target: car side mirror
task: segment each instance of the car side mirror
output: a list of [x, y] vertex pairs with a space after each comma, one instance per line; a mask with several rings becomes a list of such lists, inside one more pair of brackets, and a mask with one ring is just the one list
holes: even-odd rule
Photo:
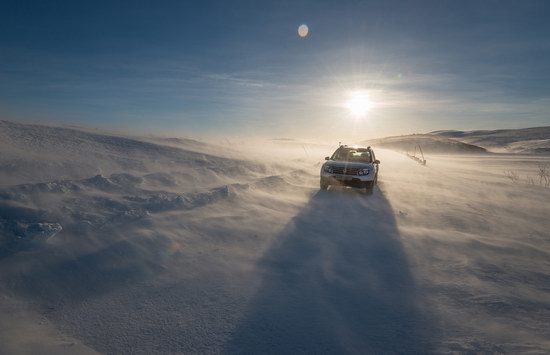
[[325, 160], [329, 160], [330, 159], [327, 155], [327, 157], [325, 157]]
[[380, 161], [379, 160], [375, 160], [374, 163], [375, 164], [380, 164]]

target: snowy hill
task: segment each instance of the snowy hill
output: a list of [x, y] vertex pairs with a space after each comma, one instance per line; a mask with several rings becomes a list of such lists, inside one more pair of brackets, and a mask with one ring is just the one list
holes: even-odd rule
[[377, 147], [412, 153], [419, 144], [425, 153], [436, 154], [476, 154], [487, 153], [484, 148], [471, 144], [464, 143], [457, 140], [443, 137], [438, 137], [427, 134], [416, 134], [410, 135], [388, 137], [361, 142], [366, 145], [370, 145]]
[[550, 127], [533, 127], [535, 128], [499, 130], [483, 130], [471, 131], [441, 130], [423, 134], [416, 134], [372, 139], [361, 143], [379, 147], [408, 152], [414, 151], [414, 147], [419, 144], [425, 153], [436, 154], [476, 154], [488, 152], [502, 153], [543, 154], [550, 153]]
[[497, 130], [456, 131], [451, 130], [430, 132], [429, 134], [435, 136], [455, 139], [465, 143], [477, 145], [491, 150], [500, 152], [523, 153], [550, 153], [550, 127], [532, 127], [534, 128]]
[[[6, 121], [0, 121], [0, 147], [3, 153], [0, 161], [1, 183], [34, 182], [58, 179], [79, 179], [100, 174], [108, 175], [114, 172], [132, 172], [143, 173], [149, 171], [163, 170], [177, 167], [192, 166], [194, 171], [196, 166], [206, 166], [208, 162], [221, 168], [228, 164], [235, 165], [221, 156], [224, 149], [188, 140], [176, 139], [169, 140], [155, 139], [139, 139], [114, 135], [109, 135], [74, 129], [13, 123]], [[164, 141], [172, 144], [159, 144]], [[212, 176], [203, 176], [202, 178], [212, 178]]]
[[319, 167], [336, 146], [279, 141], [241, 144], [236, 148], [180, 139], [144, 138], [1, 121], [0, 132], [0, 354], [40, 353], [57, 354], [276, 353], [390, 353], [549, 353], [550, 322], [550, 184], [539, 173], [550, 161], [545, 155], [473, 155], [431, 156], [425, 167], [399, 153], [378, 148], [376, 157], [381, 160], [380, 183], [372, 197], [353, 189], [334, 188], [319, 192]]

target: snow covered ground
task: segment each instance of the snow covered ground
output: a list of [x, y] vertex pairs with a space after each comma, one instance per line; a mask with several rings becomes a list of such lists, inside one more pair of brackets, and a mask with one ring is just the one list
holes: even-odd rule
[[428, 165], [422, 166], [402, 154], [378, 149], [381, 166], [378, 188], [372, 197], [351, 189], [334, 188], [319, 193], [317, 174], [324, 157], [331, 154], [335, 146], [292, 141], [203, 143], [190, 140], [136, 139], [62, 128], [17, 124], [1, 121], [0, 134], [0, 353], [36, 353], [36, 349], [53, 353], [341, 353], [550, 353], [550, 188], [539, 183], [538, 168], [550, 164], [550, 157], [542, 155], [427, 156]]
[[452, 130], [431, 132], [430, 135], [435, 136], [449, 138], [463, 142], [476, 145], [487, 149], [493, 152], [524, 153], [531, 153], [548, 154], [550, 151], [550, 127], [536, 127], [520, 129], [484, 130], [470, 131], [458, 131]]
[[420, 134], [412, 134], [374, 139], [370, 139], [362, 143], [399, 151], [408, 152], [412, 154], [419, 145], [425, 153], [438, 154], [480, 154], [488, 152], [497, 153], [532, 154], [550, 154], [550, 126], [519, 129], [487, 130], [467, 131], [443, 130]]

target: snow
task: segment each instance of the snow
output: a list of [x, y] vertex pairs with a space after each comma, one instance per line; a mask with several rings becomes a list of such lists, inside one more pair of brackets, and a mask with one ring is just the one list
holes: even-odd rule
[[539, 153], [546, 154], [550, 152], [550, 127], [531, 127], [533, 128], [517, 129], [495, 130], [461, 131], [436, 131], [429, 134], [444, 137], [453, 138], [462, 142], [476, 145], [488, 149], [493, 152], [530, 153]]
[[491, 153], [536, 154], [550, 154], [550, 127], [532, 127], [534, 128], [498, 130], [487, 130], [467, 131], [445, 130], [434, 131], [426, 134], [413, 134], [365, 140], [362, 144], [377, 146], [377, 147], [412, 153], [420, 146], [423, 152], [433, 154], [481, 154], [486, 152]]
[[40, 316], [28, 308], [24, 303], [2, 296], [0, 299], [0, 312], [2, 316], [0, 319], [0, 349], [3, 354], [29, 354], [62, 355], [80, 354], [89, 355], [97, 355], [97, 352], [80, 343], [75, 339], [59, 333], [55, 326], [48, 321], [44, 316]]
[[[267, 353], [544, 353], [550, 352], [550, 187], [539, 184], [537, 167], [550, 164], [549, 156], [501, 154], [479, 155], [427, 155], [428, 165], [422, 166], [399, 152], [375, 150], [381, 162], [379, 185], [372, 197], [353, 189], [335, 188], [319, 192], [319, 169], [324, 157], [331, 154], [335, 146], [294, 141], [221, 142], [215, 144], [191, 140], [129, 137], [72, 129], [1, 122], [0, 134], [0, 306], [3, 311], [0, 323], [0, 353], [28, 353], [41, 348], [54, 353]], [[514, 171], [519, 179], [511, 180], [504, 172]]]

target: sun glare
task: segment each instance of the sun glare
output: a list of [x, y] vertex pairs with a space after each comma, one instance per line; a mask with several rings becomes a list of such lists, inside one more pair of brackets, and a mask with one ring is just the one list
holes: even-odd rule
[[368, 94], [364, 91], [357, 91], [352, 93], [350, 99], [347, 101], [346, 106], [352, 115], [356, 117], [362, 117], [366, 115], [372, 108], [373, 104]]

